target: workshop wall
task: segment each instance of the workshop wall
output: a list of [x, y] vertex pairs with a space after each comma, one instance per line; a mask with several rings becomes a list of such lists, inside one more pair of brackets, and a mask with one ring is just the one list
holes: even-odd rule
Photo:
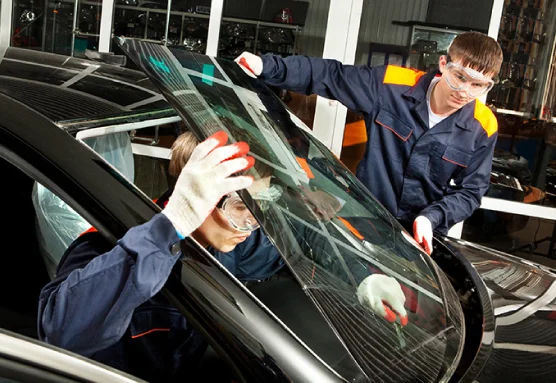
[[324, 47], [324, 43], [330, 4], [330, 0], [307, 0], [310, 3], [305, 26], [300, 35], [299, 42], [297, 50], [299, 54], [317, 57], [322, 57]]
[[[409, 37], [409, 28], [400, 26], [392, 25], [392, 20], [407, 21], [412, 20], [425, 21], [427, 14], [429, 0], [414, 0], [410, 1], [400, 0], [364, 0], [356, 60], [356, 64], [367, 64], [370, 42], [389, 44], [407, 45]], [[324, 45], [324, 40], [328, 18], [330, 0], [307, 0], [310, 4], [305, 27], [301, 35], [299, 53], [311, 56], [322, 56]]]
[[408, 44], [410, 28], [396, 25], [392, 25], [392, 21], [425, 21], [429, 2], [429, 0], [414, 0], [410, 1], [398, 0], [370, 0], [364, 2], [358, 45], [355, 64], [364, 64], [368, 63], [369, 47], [370, 42], [385, 44], [402, 45]]

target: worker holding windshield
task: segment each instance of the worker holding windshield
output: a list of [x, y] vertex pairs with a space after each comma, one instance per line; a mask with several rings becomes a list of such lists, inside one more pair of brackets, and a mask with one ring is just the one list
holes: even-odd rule
[[[228, 136], [222, 130], [199, 145], [190, 132], [180, 136], [173, 145], [171, 172], [178, 177], [174, 189], [158, 201], [163, 210], [146, 223], [130, 229], [114, 248], [99, 232], [87, 232], [71, 244], [59, 263], [55, 279], [42, 290], [39, 300], [39, 338], [46, 342], [83, 355], [151, 382], [183, 382], [192, 376], [206, 348], [206, 342], [160, 292], [181, 256], [180, 239], [190, 236], [209, 251], [231, 272], [245, 282], [262, 283], [283, 269], [284, 261], [260, 229], [256, 220], [235, 192], [246, 187], [261, 209], [280, 198], [280, 191], [270, 183], [273, 169], [247, 155], [250, 147], [244, 142], [227, 145]], [[372, 275], [353, 259], [353, 271], [357, 267], [358, 297], [362, 304], [391, 321], [397, 319], [391, 310], [385, 311], [386, 304], [399, 314], [403, 325], [408, 322], [404, 307], [405, 297], [398, 282], [393, 278], [377, 273]], [[257, 181], [250, 176], [235, 174], [254, 166], [258, 175]]]
[[471, 32], [458, 35], [453, 41], [446, 56], [439, 57], [439, 70], [426, 73], [391, 65], [377, 67], [344, 65], [338, 61], [298, 56], [282, 57], [270, 55], [261, 57], [245, 52], [235, 60], [248, 74], [258, 76], [270, 85], [306, 94], [313, 94], [339, 101], [351, 110], [362, 113], [365, 118], [368, 141], [364, 156], [357, 168], [356, 175], [374, 195], [408, 230], [412, 230], [415, 240], [431, 255], [433, 230], [445, 234], [453, 225], [466, 219], [478, 208], [482, 197], [488, 189], [494, 148], [497, 140], [497, 122], [492, 112], [476, 98], [486, 94], [492, 87], [503, 60], [501, 48], [495, 40], [481, 33]]

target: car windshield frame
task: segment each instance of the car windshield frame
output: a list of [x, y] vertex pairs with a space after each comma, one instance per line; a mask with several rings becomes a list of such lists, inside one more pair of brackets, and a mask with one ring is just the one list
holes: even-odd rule
[[[279, 200], [271, 204], [271, 208], [263, 210], [247, 189], [239, 193], [304, 290], [332, 328], [357, 366], [357, 371], [342, 371], [342, 376], [349, 381], [362, 374], [372, 380], [400, 380], [444, 381], [449, 379], [459, 362], [465, 336], [462, 311], [456, 294], [445, 276], [395, 219], [326, 147], [313, 137], [307, 127], [285, 107], [274, 93], [259, 80], [250, 78], [233, 62], [155, 44], [120, 38], [118, 43], [125, 53], [144, 71], [199, 139], [205, 139], [217, 130], [225, 130], [232, 141], [245, 140], [251, 145], [251, 155], [273, 169], [272, 183], [282, 190]], [[383, 273], [399, 281], [404, 289], [410, 324], [403, 329], [398, 325], [388, 323], [363, 306], [357, 299], [357, 288], [362, 280], [373, 273]], [[248, 172], [257, 180], [261, 178], [254, 168]]]

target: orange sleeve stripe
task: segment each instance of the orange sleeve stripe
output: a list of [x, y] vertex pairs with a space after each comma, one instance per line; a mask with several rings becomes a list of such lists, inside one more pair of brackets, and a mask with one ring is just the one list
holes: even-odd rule
[[409, 68], [399, 67], [400, 66], [389, 65], [386, 70], [383, 82], [385, 84], [395, 85], [414, 86], [418, 81], [426, 72], [417, 71]]
[[302, 168], [308, 177], [311, 179], [315, 178], [314, 174], [313, 173], [308, 164], [306, 159], [300, 157], [296, 157], [296, 159], [299, 164]]
[[480, 101], [476, 99], [475, 104], [474, 117], [481, 125], [489, 137], [496, 133], [498, 128], [498, 123], [496, 118], [491, 110], [484, 104]]
[[354, 227], [346, 220], [339, 216], [337, 218], [349, 229], [351, 233], [355, 235], [358, 239], [363, 240], [364, 238], [364, 236]]
[[97, 229], [94, 227], [92, 227], [80, 234], [80, 236], [90, 233], [98, 232], [97, 231]]
[[168, 328], [154, 328], [150, 330], [136, 335], [131, 336], [132, 339], [135, 339], [144, 336], [153, 332], [168, 332], [171, 330]]

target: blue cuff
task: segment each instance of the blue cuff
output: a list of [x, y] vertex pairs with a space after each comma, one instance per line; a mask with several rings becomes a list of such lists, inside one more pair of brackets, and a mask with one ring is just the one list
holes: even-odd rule
[[429, 219], [430, 220], [433, 231], [434, 231], [436, 227], [440, 226], [439, 225], [442, 221], [444, 217], [444, 215], [441, 209], [436, 207], [434, 205], [424, 209], [421, 213], [416, 216], [416, 218], [419, 216], [423, 216]]
[[272, 54], [266, 54], [262, 56], [261, 57], [263, 64], [263, 69], [261, 74], [259, 77], [263, 79], [271, 79], [275, 71], [276, 65], [275, 59], [274, 58]]
[[154, 243], [159, 244], [164, 248], [167, 248], [169, 244], [170, 246], [183, 238], [177, 231], [174, 226], [171, 222], [163, 213], [159, 213], [154, 216], [147, 224], [148, 225], [147, 238]]

